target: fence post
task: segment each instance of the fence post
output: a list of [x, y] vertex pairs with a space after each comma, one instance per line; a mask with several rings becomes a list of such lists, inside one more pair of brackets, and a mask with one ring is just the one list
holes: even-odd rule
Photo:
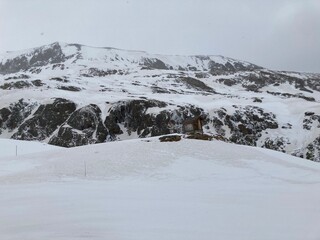
[[84, 162], [84, 169], [85, 173], [84, 171], [85, 177], [87, 177], [87, 167], [85, 159]]

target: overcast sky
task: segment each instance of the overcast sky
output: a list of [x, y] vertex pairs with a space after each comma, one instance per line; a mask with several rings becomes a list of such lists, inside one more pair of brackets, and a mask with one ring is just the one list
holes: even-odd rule
[[197, 54], [222, 55], [248, 61], [266, 67], [277, 70], [286, 70], [320, 72], [320, 0], [0, 0], [0, 52], [30, 48], [58, 41], [70, 43], [80, 43], [93, 46], [115, 47], [124, 49], [143, 50], [152, 53], [192, 55]]

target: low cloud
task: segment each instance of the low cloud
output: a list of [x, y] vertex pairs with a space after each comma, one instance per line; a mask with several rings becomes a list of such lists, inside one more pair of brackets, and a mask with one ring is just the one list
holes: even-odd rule
[[164, 0], [160, 1], [152, 0], [67, 0], [0, 0], [0, 51], [24, 49], [50, 43], [55, 41], [74, 42], [95, 46], [105, 46], [148, 51], [153, 53], [190, 55], [191, 54], [220, 54], [252, 62], [273, 69], [320, 72], [320, 67], [317, 62], [320, 51], [320, 0], [272, 0], [268, 1], [256, 0], [205, 0], [201, 1], [191, 0]]

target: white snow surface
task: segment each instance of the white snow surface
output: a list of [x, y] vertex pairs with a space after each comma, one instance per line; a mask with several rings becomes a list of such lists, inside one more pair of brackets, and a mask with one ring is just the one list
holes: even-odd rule
[[[231, 240], [316, 240], [320, 239], [319, 221], [320, 217], [320, 164], [277, 152], [216, 141], [209, 142], [205, 141], [183, 139], [179, 142], [169, 143], [160, 143], [157, 138], [130, 140], [85, 146], [70, 149], [45, 147], [47, 151], [9, 157], [5, 150], [0, 152], [0, 239], [11, 240], [78, 240], [82, 239], [99, 240], [105, 239], [120, 240], [155, 240], [160, 239], [183, 240], [210, 240], [214, 239]], [[2, 140], [0, 146], [18, 145], [20, 150], [27, 146], [31, 150], [38, 151], [40, 146], [21, 141], [13, 142]]]
[[27, 141], [23, 141], [7, 139], [0, 139], [0, 157], [16, 156], [17, 155], [18, 156], [26, 154], [41, 152], [51, 150], [60, 149], [60, 147], [50, 145], [43, 143]]

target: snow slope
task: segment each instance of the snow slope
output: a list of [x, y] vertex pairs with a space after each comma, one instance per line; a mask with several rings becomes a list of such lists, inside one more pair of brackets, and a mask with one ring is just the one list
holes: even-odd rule
[[0, 139], [0, 157], [14, 156], [19, 155], [41, 152], [50, 150], [59, 149], [61, 149], [59, 147], [43, 143], [27, 141], [23, 141], [6, 139]]
[[[315, 163], [277, 152], [215, 141], [211, 142], [184, 139], [174, 143], [160, 143], [157, 138], [148, 138], [84, 146], [70, 149], [59, 149], [13, 157], [1, 156], [0, 161], [0, 239], [21, 240], [49, 240], [53, 239], [70, 240], [88, 239], [93, 240], [108, 239], [123, 240], [166, 239], [209, 240], [213, 239], [234, 240], [268, 240], [272, 239], [291, 240], [316, 240], [320, 239], [319, 221], [320, 215], [319, 194], [320, 180], [320, 165]], [[3, 171], [3, 165], [10, 167], [11, 171]], [[17, 142], [21, 148], [26, 142]]]

